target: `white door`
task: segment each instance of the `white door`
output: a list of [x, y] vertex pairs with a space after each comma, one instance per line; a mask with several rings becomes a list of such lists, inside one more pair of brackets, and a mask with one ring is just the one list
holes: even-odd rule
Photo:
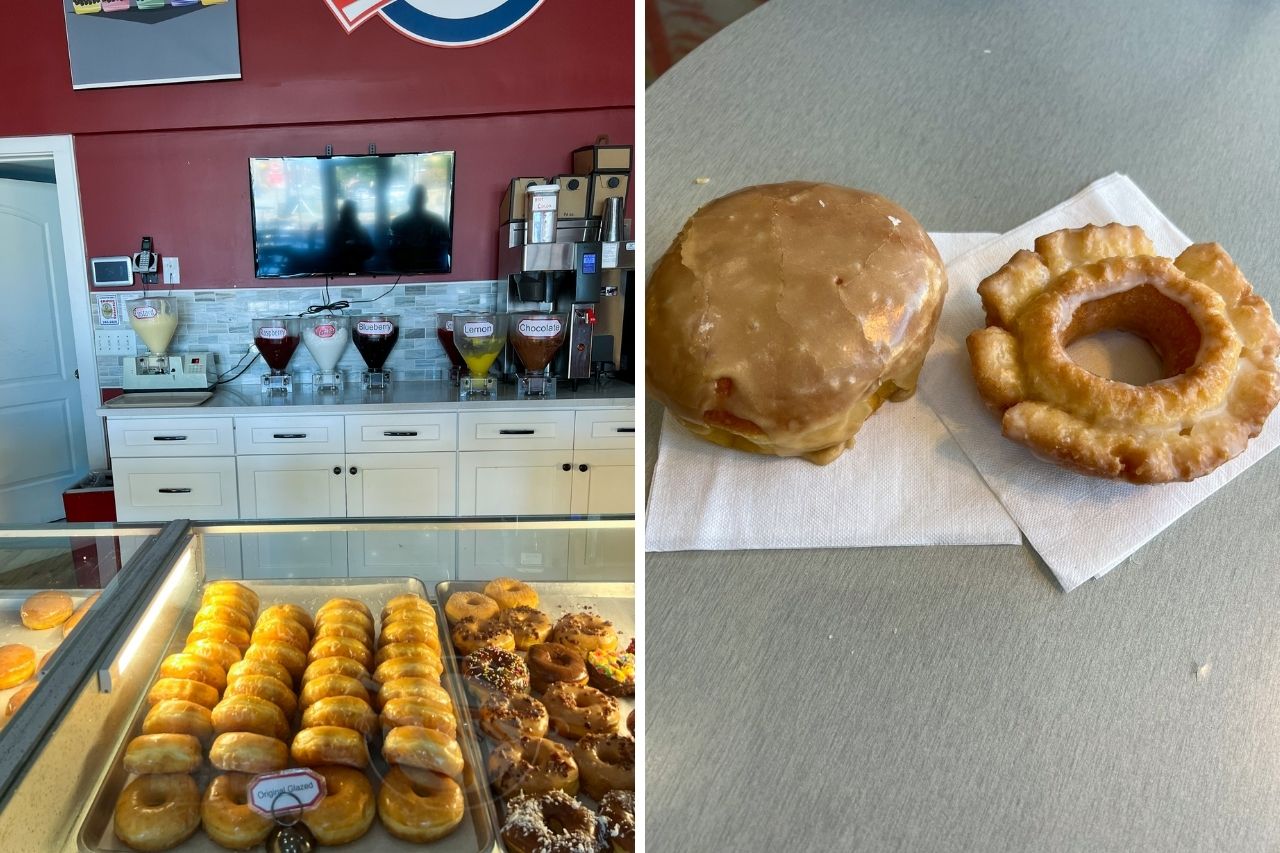
[[[456, 454], [450, 451], [415, 453], [355, 453], [346, 455], [347, 475], [347, 509], [350, 517], [448, 517], [456, 514]], [[454, 579], [455, 531], [384, 531], [348, 534], [349, 572], [351, 576], [381, 577], [408, 576], [420, 578], [430, 589], [440, 581]]]
[[64, 517], [61, 494], [89, 470], [72, 327], [56, 185], [49, 183], [0, 179], [0, 291], [5, 297], [6, 336], [4, 358], [0, 358], [0, 523], [46, 522]]
[[[574, 515], [634, 514], [635, 454], [630, 450], [607, 449], [603, 450], [577, 450], [574, 456], [572, 505]], [[576, 581], [633, 581], [635, 572], [634, 545], [634, 529], [611, 530], [575, 531], [570, 536], [570, 558], [569, 579]]]
[[[241, 456], [236, 459], [240, 514], [244, 519], [339, 518], [346, 516], [346, 473], [343, 454], [321, 454]], [[242, 535], [243, 578], [251, 579], [329, 577], [348, 576], [346, 533], [264, 533]]]
[[[465, 451], [459, 454], [459, 515], [516, 516], [566, 515], [570, 508], [572, 485], [572, 453], [566, 450]], [[559, 531], [479, 531], [460, 533], [458, 539], [458, 580], [477, 580], [508, 576], [544, 581], [565, 580], [568, 569], [568, 533]]]

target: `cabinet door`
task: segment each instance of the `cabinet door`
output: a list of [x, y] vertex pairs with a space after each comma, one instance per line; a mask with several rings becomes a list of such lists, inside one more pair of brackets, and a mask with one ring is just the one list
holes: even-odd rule
[[[456, 481], [457, 455], [451, 451], [430, 453], [367, 453], [347, 455], [347, 504], [351, 517], [405, 516], [454, 516], [457, 510]], [[349, 572], [351, 576], [417, 576], [430, 588], [440, 581], [453, 579], [455, 574], [455, 531], [380, 531], [375, 533], [348, 533]]]
[[488, 451], [459, 453], [459, 515], [552, 515], [569, 513], [571, 504], [572, 478], [572, 452], [561, 451]]
[[456, 531], [425, 531], [383, 530], [369, 533], [348, 533], [348, 553], [349, 573], [350, 577], [417, 577], [432, 591], [437, 582], [455, 579]]
[[457, 536], [457, 580], [487, 580], [499, 577], [516, 577], [528, 581], [564, 581], [569, 577], [569, 533], [564, 531], [538, 531], [483, 530], [459, 532]]
[[635, 465], [633, 452], [629, 450], [577, 450], [574, 455], [573, 468], [572, 509], [573, 514], [634, 514]]
[[114, 490], [117, 517], [120, 522], [166, 521], [178, 518], [233, 519], [238, 517], [235, 459], [229, 457], [155, 458], [113, 458]]
[[[348, 478], [342, 454], [273, 455], [244, 456], [237, 458], [237, 467], [241, 514], [246, 519], [326, 518], [346, 516], [346, 485]], [[290, 533], [286, 534], [246, 534], [242, 536], [243, 576], [247, 579], [330, 577], [348, 576], [346, 533]]]

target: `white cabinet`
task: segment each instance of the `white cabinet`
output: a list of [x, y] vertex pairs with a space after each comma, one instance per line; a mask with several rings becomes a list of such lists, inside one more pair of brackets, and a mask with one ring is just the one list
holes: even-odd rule
[[[241, 515], [247, 519], [283, 519], [345, 517], [347, 476], [343, 465], [346, 458], [340, 453], [285, 455], [251, 455], [238, 457], [236, 463]], [[347, 577], [347, 538], [345, 533], [265, 533], [242, 536], [243, 576], [247, 579], [302, 577]]]
[[443, 414], [387, 414], [346, 416], [345, 421], [345, 448], [347, 452], [393, 452], [454, 451], [457, 447], [458, 416], [453, 413]]
[[113, 467], [117, 518], [123, 522], [146, 521], [167, 521], [177, 518], [206, 519], [235, 519], [238, 513], [235, 461], [232, 457], [197, 457], [188, 458], [142, 458], [124, 457], [115, 459]]
[[[456, 477], [457, 454], [451, 451], [424, 453], [347, 453], [347, 510], [350, 517], [451, 517], [457, 513]], [[454, 579], [456, 533], [452, 531], [379, 531], [370, 533], [353, 532], [348, 534], [348, 561], [350, 576], [411, 576], [421, 578], [429, 587], [440, 581]]]
[[571, 512], [578, 515], [632, 514], [634, 510], [635, 465], [633, 452], [628, 450], [575, 450], [573, 462], [573, 478]]
[[233, 457], [235, 450], [233, 424], [231, 417], [219, 418], [144, 418], [110, 419], [108, 423], [108, 435], [112, 458], [131, 457], [153, 458], [166, 457], [215, 456]]
[[465, 412], [459, 414], [459, 449], [466, 451], [544, 450], [573, 447], [574, 429], [574, 411], [523, 410], [519, 411]]
[[234, 418], [236, 455], [259, 454], [315, 454], [327, 452], [342, 452], [344, 448], [344, 420], [342, 416], [290, 416], [279, 417], [254, 416]]
[[566, 514], [570, 511], [572, 486], [572, 450], [517, 450], [513, 451], [474, 451], [459, 453], [459, 515], [533, 515]]

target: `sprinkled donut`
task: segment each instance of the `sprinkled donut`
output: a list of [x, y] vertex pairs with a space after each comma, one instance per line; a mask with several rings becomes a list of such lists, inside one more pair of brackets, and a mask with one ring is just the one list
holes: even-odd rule
[[469, 689], [478, 701], [483, 701], [493, 692], [509, 694], [527, 692], [529, 688], [529, 671], [524, 661], [513, 652], [485, 646], [469, 654], [463, 659], [461, 669]]
[[518, 793], [544, 793], [555, 790], [575, 795], [579, 789], [579, 770], [569, 750], [561, 744], [546, 738], [522, 738], [514, 741], [503, 741], [490, 752], [487, 767], [491, 784], [495, 792], [505, 798]]
[[602, 826], [593, 813], [561, 790], [537, 795], [516, 797], [507, 804], [507, 816], [502, 828], [502, 837], [510, 853], [595, 853], [605, 844]]

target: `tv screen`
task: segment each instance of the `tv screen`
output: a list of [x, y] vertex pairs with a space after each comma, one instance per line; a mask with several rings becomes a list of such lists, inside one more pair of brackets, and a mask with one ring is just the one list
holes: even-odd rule
[[451, 272], [454, 151], [358, 156], [250, 158], [250, 167], [256, 277], [263, 278], [319, 276], [435, 274]]

